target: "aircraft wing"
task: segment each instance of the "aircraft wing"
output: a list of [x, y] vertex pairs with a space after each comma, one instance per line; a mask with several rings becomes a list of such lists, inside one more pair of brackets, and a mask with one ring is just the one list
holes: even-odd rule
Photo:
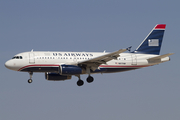
[[97, 69], [99, 65], [103, 64], [107, 64], [105, 63], [113, 59], [117, 59], [117, 57], [121, 56], [118, 54], [122, 53], [128, 49], [120, 49], [120, 50], [110, 53], [108, 53], [104, 55], [100, 56], [87, 60], [79, 62], [78, 61], [78, 65], [84, 67], [82, 66], [87, 67], [89, 67], [92, 71], [93, 69], [93, 71]]

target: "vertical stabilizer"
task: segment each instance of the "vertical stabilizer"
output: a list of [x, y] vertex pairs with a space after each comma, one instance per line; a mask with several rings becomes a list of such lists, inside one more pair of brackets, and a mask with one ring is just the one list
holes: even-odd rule
[[164, 32], [166, 27], [166, 24], [157, 24], [148, 35], [143, 41], [137, 48], [134, 52], [135, 53], [151, 54], [154, 54], [159, 55], [163, 39]]

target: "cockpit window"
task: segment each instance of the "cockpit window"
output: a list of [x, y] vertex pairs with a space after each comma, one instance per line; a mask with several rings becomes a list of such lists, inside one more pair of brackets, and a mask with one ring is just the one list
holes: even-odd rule
[[21, 56], [15, 56], [11, 59], [23, 59], [23, 57]]

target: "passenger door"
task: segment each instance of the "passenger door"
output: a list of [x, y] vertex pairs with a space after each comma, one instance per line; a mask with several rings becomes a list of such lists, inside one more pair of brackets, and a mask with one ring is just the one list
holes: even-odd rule
[[34, 54], [35, 53], [31, 52], [29, 54], [29, 62], [30, 64], [34, 64], [35, 62]]

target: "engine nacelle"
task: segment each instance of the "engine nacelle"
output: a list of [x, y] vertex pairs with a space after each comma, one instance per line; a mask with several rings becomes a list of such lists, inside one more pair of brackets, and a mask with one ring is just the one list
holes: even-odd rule
[[47, 80], [54, 81], [59, 81], [71, 79], [71, 76], [67, 76], [61, 75], [58, 73], [47, 73], [49, 72], [45, 73], [45, 77]]
[[60, 74], [65, 75], [71, 75], [82, 74], [83, 72], [82, 68], [78, 67], [80, 66], [68, 65], [60, 65], [59, 72]]

